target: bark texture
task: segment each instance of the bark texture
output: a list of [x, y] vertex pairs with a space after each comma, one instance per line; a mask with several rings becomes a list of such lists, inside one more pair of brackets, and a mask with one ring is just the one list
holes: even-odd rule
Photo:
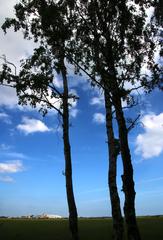
[[65, 166], [65, 170], [66, 186], [67, 198], [69, 213], [69, 226], [72, 236], [73, 240], [79, 240], [78, 231], [78, 218], [76, 205], [74, 195], [73, 189], [72, 172], [71, 152], [70, 142], [69, 137], [69, 116], [68, 97], [68, 89], [67, 76], [66, 69], [64, 64], [64, 60], [62, 60], [62, 68], [63, 86], [64, 90], [63, 95], [63, 136], [64, 146]]
[[104, 95], [105, 99], [106, 119], [106, 124], [108, 143], [109, 159], [109, 163], [108, 182], [110, 195], [111, 203], [112, 214], [113, 224], [113, 239], [116, 240], [122, 240], [123, 238], [124, 232], [124, 228], [122, 215], [120, 205], [120, 201], [118, 193], [116, 180], [117, 170], [117, 159], [120, 149], [120, 147], [114, 136], [113, 126], [112, 119], [112, 106], [110, 101], [110, 97], [108, 95], [105, 90]]
[[[111, 73], [107, 74], [104, 69], [101, 75], [105, 80], [104, 85], [105, 83], [104, 92], [105, 92], [109, 95], [113, 105], [114, 105], [118, 127], [120, 145], [120, 149], [122, 158], [123, 166], [123, 173], [122, 177], [123, 185], [123, 191], [125, 195], [124, 210], [125, 220], [127, 228], [127, 236], [128, 240], [141, 240], [141, 238], [137, 224], [135, 209], [135, 194], [136, 196], [133, 177], [133, 170], [130, 152], [128, 141], [128, 132], [127, 130], [125, 118], [123, 112], [122, 103], [121, 105], [122, 94], [121, 90], [118, 84], [118, 81], [116, 75], [116, 70], [114, 64], [114, 60], [112, 48], [110, 44], [110, 51], [109, 60], [110, 58], [109, 65], [110, 72]], [[109, 41], [111, 44], [111, 39], [109, 39]]]
[[119, 94], [116, 90], [113, 94], [113, 100], [115, 108], [116, 113], [116, 117], [118, 124], [119, 133], [120, 145], [121, 154], [123, 163], [123, 169], [124, 171], [122, 177], [123, 185], [123, 189], [125, 196], [124, 211], [126, 224], [127, 226], [127, 232], [128, 240], [141, 240], [139, 230], [137, 225], [135, 209], [135, 194], [136, 196], [135, 190], [133, 176], [133, 170], [131, 158], [130, 151], [128, 143], [128, 133], [124, 116], [122, 108], [120, 93]]

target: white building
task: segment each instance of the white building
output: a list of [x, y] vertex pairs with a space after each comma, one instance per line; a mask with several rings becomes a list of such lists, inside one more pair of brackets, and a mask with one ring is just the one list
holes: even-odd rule
[[41, 218], [45, 219], [46, 218], [55, 219], [59, 219], [63, 218], [59, 215], [51, 214], [47, 214], [43, 213], [45, 214], [34, 216], [37, 218]]
[[59, 215], [49, 214], [44, 215], [48, 218], [57, 218], [61, 219], [63, 217]]

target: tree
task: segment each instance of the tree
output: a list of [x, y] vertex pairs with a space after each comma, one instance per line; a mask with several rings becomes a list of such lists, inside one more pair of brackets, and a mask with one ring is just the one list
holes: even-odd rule
[[[43, 14], [39, 8], [39, 13], [42, 18], [42, 26], [39, 26], [40, 22], [36, 19], [32, 20], [31, 26], [29, 26], [24, 23], [25, 11], [30, 11], [36, 15], [37, 14], [35, 6], [31, 4], [29, 10], [27, 3], [24, 3], [24, 9], [22, 5], [16, 5], [16, 13], [19, 20], [13, 19], [7, 19], [3, 27], [4, 30], [12, 25], [13, 25], [16, 31], [20, 28], [23, 28], [25, 32], [24, 33], [27, 39], [29, 35], [29, 27], [34, 37], [37, 42], [39, 37], [47, 36], [45, 37], [49, 45], [43, 48], [43, 46], [37, 49], [35, 49], [35, 53], [31, 59], [29, 59], [22, 64], [22, 70], [19, 75], [19, 80], [16, 84], [17, 91], [21, 104], [26, 104], [29, 100], [31, 105], [36, 106], [36, 103], [40, 102], [47, 105], [47, 103], [50, 108], [54, 107], [48, 101], [47, 96], [50, 94], [47, 90], [47, 85], [53, 90], [53, 94], [55, 98], [61, 98], [60, 93], [58, 97], [58, 92], [56, 92], [56, 89], [52, 88], [52, 79], [50, 78], [50, 85], [46, 83], [49, 76], [47, 69], [50, 70], [50, 77], [52, 73], [51, 64], [51, 59], [47, 58], [47, 56], [51, 55], [50, 51], [46, 53], [46, 57], [45, 59], [45, 49], [52, 45], [53, 48], [56, 43], [56, 51], [60, 52], [60, 47], [63, 51], [64, 47], [59, 46], [59, 42], [57, 43], [56, 37], [56, 33], [52, 33], [50, 29], [51, 25], [51, 20], [50, 16], [56, 14], [55, 18], [58, 17], [54, 9], [50, 4], [48, 13], [46, 13], [46, 5], [42, 6], [42, 9], [45, 9]], [[116, 161], [119, 151], [117, 151], [117, 143], [114, 137], [112, 122], [112, 118], [109, 112], [106, 115], [107, 120], [107, 124], [111, 124], [108, 129], [110, 138], [108, 142], [109, 146], [109, 160], [110, 164], [109, 171], [108, 181], [110, 188], [111, 201], [113, 217], [113, 221], [114, 239], [122, 239], [124, 230], [123, 229], [123, 221], [120, 206], [120, 202], [117, 189], [116, 182]], [[42, 73], [38, 74], [38, 75], [30, 73], [29, 71], [33, 66], [41, 69]], [[61, 70], [64, 80], [65, 78], [65, 68], [62, 63], [59, 63], [59, 69], [63, 69]], [[69, 49], [73, 52], [70, 46], [66, 53], [67, 59], [72, 63], [71, 55]], [[63, 125], [63, 129], [67, 132], [67, 130], [64, 126], [68, 126], [66, 119]], [[33, 91], [33, 94], [28, 95], [30, 94], [25, 91], [29, 88]], [[65, 31], [65, 29], [63, 30], [61, 24], [59, 27], [59, 32]], [[108, 112], [111, 111], [111, 105], [107, 107]], [[43, 28], [44, 32], [40, 34], [40, 28]], [[47, 111], [43, 105], [42, 107], [42, 111]], [[58, 63], [55, 63], [55, 69], [58, 68]], [[63, 22], [59, 17], [58, 22]], [[48, 66], [44, 67], [43, 66], [46, 62]], [[65, 142], [64, 146], [69, 146]], [[67, 152], [68, 148], [65, 148], [65, 152]], [[58, 113], [62, 116], [61, 112]], [[39, 94], [39, 97], [35, 97]], [[37, 27], [37, 33], [36, 30], [36, 25]], [[67, 138], [65, 136], [64, 140]], [[65, 157], [69, 155], [68, 153]], [[67, 85], [65, 82], [65, 86]]]
[[105, 100], [106, 116], [106, 125], [108, 142], [109, 162], [108, 183], [110, 192], [111, 206], [112, 211], [113, 227], [113, 239], [117, 240], [121, 240], [123, 239], [124, 229], [122, 213], [121, 212], [120, 201], [118, 193], [116, 180], [117, 170], [117, 158], [120, 152], [120, 147], [119, 140], [115, 138], [114, 133], [113, 127], [112, 106], [110, 99], [110, 98], [107, 94], [107, 92], [105, 92], [105, 97], [104, 95]]
[[[94, 82], [98, 82], [100, 86], [104, 89], [104, 95], [107, 95], [110, 102], [114, 106], [118, 127], [119, 134], [120, 148], [123, 164], [124, 171], [122, 177], [123, 185], [123, 189], [125, 196], [124, 213], [127, 226], [127, 234], [129, 240], [136, 240], [141, 239], [136, 221], [135, 206], [135, 192], [133, 176], [133, 170], [130, 151], [128, 141], [128, 131], [122, 105], [122, 100], [125, 99], [132, 105], [133, 98], [131, 94], [132, 89], [126, 89], [125, 87], [126, 83], [130, 83], [135, 88], [134, 84], [139, 84], [138, 88], [146, 84], [149, 85], [156, 79], [160, 79], [160, 71], [159, 64], [155, 63], [154, 58], [154, 53], [159, 43], [154, 34], [157, 32], [157, 27], [150, 23], [146, 25], [146, 9], [153, 5], [153, 2], [148, 1], [103, 1], [93, 0], [88, 2], [80, 0], [76, 2], [75, 11], [78, 20], [75, 27], [76, 31], [76, 37], [74, 41], [77, 50], [73, 57], [78, 64], [84, 67], [84, 69], [88, 71]], [[151, 75], [147, 75], [141, 71], [143, 65], [151, 71]]]
[[[17, 31], [20, 27], [24, 29], [25, 37], [29, 37], [29, 28], [28, 23], [24, 24], [25, 19], [24, 12], [32, 13], [34, 20], [29, 27], [36, 40], [45, 38], [52, 51], [53, 55], [58, 57], [64, 48], [64, 53], [60, 59], [59, 63], [63, 66], [63, 60], [66, 56], [66, 60], [74, 64], [80, 69], [86, 71], [92, 80], [103, 88], [105, 98], [108, 141], [110, 144], [109, 149], [110, 159], [115, 160], [115, 152], [117, 145], [113, 134], [110, 130], [112, 129], [112, 117], [108, 118], [111, 107], [114, 107], [118, 126], [119, 136], [120, 150], [122, 158], [124, 171], [122, 176], [123, 184], [123, 189], [125, 196], [125, 201], [124, 210], [127, 227], [128, 240], [139, 240], [140, 236], [136, 221], [135, 206], [135, 193], [133, 177], [133, 170], [128, 140], [128, 131], [122, 105], [122, 100], [126, 99], [129, 104], [133, 105], [132, 89], [126, 89], [126, 83], [130, 83], [135, 88], [134, 84], [139, 84], [139, 87], [153, 85], [157, 83], [153, 81], [156, 76], [159, 84], [160, 66], [154, 62], [154, 51], [159, 43], [155, 38], [157, 29], [152, 23], [146, 25], [146, 8], [153, 6], [153, 1], [128, 1], [124, 0], [120, 1], [100, 1], [96, 0], [86, 1], [59, 1], [57, 4], [58, 8], [62, 6], [62, 10], [58, 16], [53, 1], [34, 1], [28, 2], [23, 0], [23, 7], [17, 4], [16, 13], [19, 21], [14, 20], [6, 21], [4, 28], [13, 25]], [[146, 66], [151, 71], [151, 75], [147, 75], [141, 72], [142, 66]], [[116, 162], [114, 161], [114, 183], [116, 186]], [[63, 40], [59, 42], [55, 32], [59, 30], [59, 38]], [[30, 12], [26, 11], [30, 5]], [[38, 13], [41, 18], [37, 18]], [[47, 13], [47, 4], [49, 10]], [[114, 188], [116, 194], [117, 189]], [[121, 212], [120, 213], [116, 216], [120, 216]], [[115, 200], [111, 202], [114, 204]]]
[[[30, 39], [32, 36], [36, 42], [39, 42], [40, 46], [34, 50], [33, 56], [27, 59], [22, 62], [21, 69], [18, 76], [13, 75], [6, 64], [1, 75], [1, 83], [5, 80], [11, 85], [16, 88], [20, 104], [25, 104], [29, 103], [34, 107], [36, 107], [38, 103], [42, 105], [40, 109], [45, 115], [49, 108], [53, 108], [58, 112], [62, 119], [63, 134], [65, 165], [65, 171], [66, 185], [67, 199], [69, 211], [69, 227], [74, 240], [78, 240], [78, 227], [77, 212], [73, 190], [72, 174], [71, 151], [69, 136], [69, 111], [70, 99], [76, 100], [76, 96], [69, 93], [68, 87], [67, 72], [65, 64], [65, 57], [66, 41], [72, 36], [66, 20], [63, 16], [66, 10], [61, 0], [56, 4], [52, 1], [31, 1], [22, 0], [20, 3], [15, 5], [16, 17], [15, 19], [7, 19], [2, 27], [5, 32], [7, 28], [13, 26], [15, 31], [22, 29], [26, 39]], [[56, 88], [53, 83], [53, 74], [54, 70], [61, 74], [63, 81], [63, 93]], [[56, 108], [56, 102], [60, 101], [60, 108]]]

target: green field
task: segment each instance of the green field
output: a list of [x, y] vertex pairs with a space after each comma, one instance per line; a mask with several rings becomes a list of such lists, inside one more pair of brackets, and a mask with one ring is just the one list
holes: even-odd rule
[[[70, 234], [68, 230], [68, 220], [39, 220], [11, 219], [0, 219], [0, 240], [71, 240]], [[112, 233], [111, 228], [112, 230], [112, 223], [111, 219], [80, 219], [79, 222], [80, 240], [106, 240], [111, 239]], [[163, 217], [142, 217], [138, 218], [138, 222], [142, 236], [142, 240], [163, 240]]]

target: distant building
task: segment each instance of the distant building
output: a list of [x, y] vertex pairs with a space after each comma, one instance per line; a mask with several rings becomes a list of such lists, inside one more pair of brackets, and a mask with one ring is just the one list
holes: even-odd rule
[[61, 219], [62, 217], [63, 216], [51, 214], [46, 214], [47, 218], [57, 218]]
[[46, 214], [44, 213], [40, 215], [34, 215], [32, 214], [28, 215], [24, 215], [16, 217], [10, 217], [4, 216], [0, 216], [0, 220], [2, 218], [11, 218], [15, 219], [19, 218], [24, 219], [59, 219], [63, 218], [62, 216], [53, 214]]
[[34, 218], [45, 219], [61, 219], [62, 217], [63, 216], [52, 214], [44, 214], [40, 215], [34, 216]]

